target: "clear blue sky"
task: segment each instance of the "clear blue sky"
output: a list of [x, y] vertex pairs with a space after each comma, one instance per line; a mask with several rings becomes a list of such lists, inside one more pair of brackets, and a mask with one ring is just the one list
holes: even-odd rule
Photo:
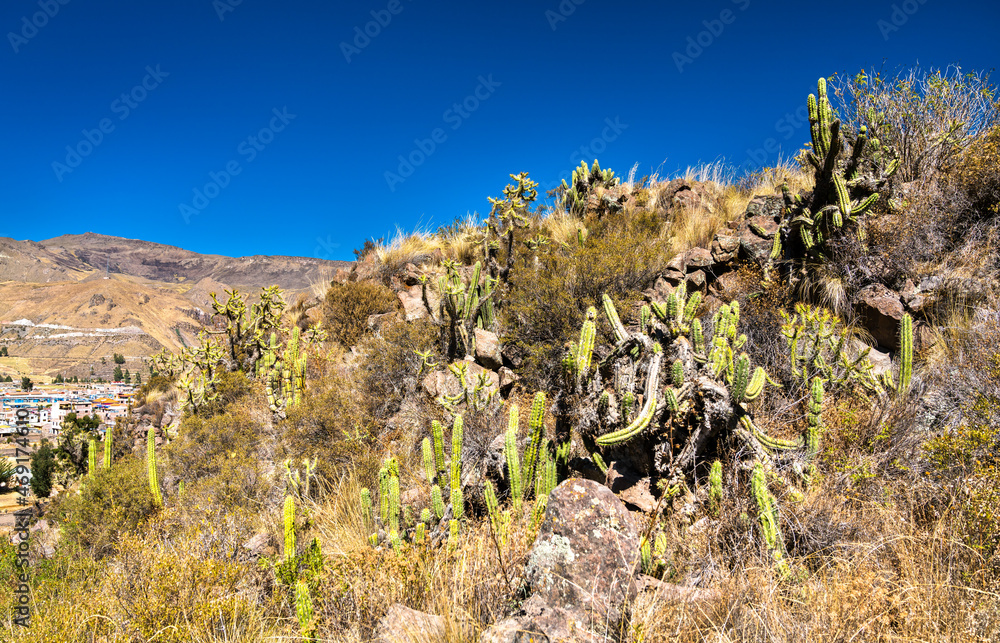
[[[793, 117], [819, 77], [873, 66], [944, 66], [957, 62], [967, 69], [987, 70], [998, 64], [1000, 13], [997, 2], [925, 0], [823, 3], [753, 0], [723, 0], [683, 3], [589, 0], [480, 2], [264, 0], [5, 0], [0, 7], [0, 117], [5, 145], [0, 160], [0, 236], [35, 240], [88, 231], [167, 243], [201, 252], [233, 255], [280, 254], [352, 260], [352, 249], [396, 229], [435, 228], [473, 211], [488, 212], [487, 195], [499, 196], [511, 173], [525, 171], [546, 187], [586, 157], [624, 174], [637, 162], [640, 176], [659, 169], [661, 175], [722, 157], [734, 165], [775, 162], [778, 153], [762, 151], [769, 138], [791, 154], [808, 139], [808, 127]], [[418, 163], [400, 168], [400, 155]]]

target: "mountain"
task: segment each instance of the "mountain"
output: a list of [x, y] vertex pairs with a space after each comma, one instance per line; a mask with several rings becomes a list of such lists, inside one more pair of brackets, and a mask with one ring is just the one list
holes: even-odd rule
[[300, 295], [329, 282], [337, 270], [351, 266], [350, 262], [281, 256], [231, 257], [201, 254], [168, 245], [91, 233], [66, 235], [38, 242], [0, 238], [0, 345], [7, 347], [11, 357], [0, 357], [0, 375], [54, 376], [58, 374], [89, 376], [93, 367], [95, 375], [109, 377], [114, 367], [113, 352], [126, 356], [125, 368], [135, 372], [144, 369], [149, 356], [165, 348], [176, 350], [195, 340], [198, 331], [209, 318], [212, 291], [223, 297], [227, 289], [237, 288], [243, 294], [257, 294], [262, 287], [277, 285], [283, 290], [289, 305]]

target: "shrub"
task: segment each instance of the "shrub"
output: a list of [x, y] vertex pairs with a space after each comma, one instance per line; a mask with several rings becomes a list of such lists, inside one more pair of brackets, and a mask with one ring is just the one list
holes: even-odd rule
[[378, 426], [399, 410], [405, 397], [418, 389], [419, 383], [418, 376], [423, 358], [416, 356], [416, 351], [432, 351], [431, 360], [440, 362], [439, 353], [435, 350], [438, 337], [438, 329], [427, 320], [408, 323], [401, 320], [383, 327], [377, 335], [366, 338], [359, 347], [360, 359], [356, 370], [361, 401], [365, 413]]
[[182, 421], [178, 437], [166, 448], [170, 471], [187, 484], [207, 480], [210, 494], [215, 501], [229, 508], [243, 507], [258, 501], [265, 491], [265, 484], [259, 453], [264, 438], [262, 425], [253, 419], [247, 410], [234, 409], [207, 419], [191, 415]]
[[322, 307], [324, 324], [331, 337], [346, 347], [354, 346], [368, 330], [367, 321], [369, 316], [394, 311], [398, 306], [398, 300], [390, 289], [380, 284], [366, 281], [341, 284], [333, 281], [327, 293]]
[[216, 374], [215, 393], [217, 398], [198, 407], [197, 415], [202, 418], [209, 418], [221, 413], [246, 397], [253, 389], [253, 382], [241, 371], [230, 372], [223, 371]]
[[138, 529], [158, 509], [146, 479], [146, 464], [141, 458], [129, 458], [118, 463], [110, 469], [99, 469], [96, 476], [84, 481], [80, 494], [68, 493], [61, 497], [54, 510], [56, 520], [69, 541], [91, 552], [94, 557], [99, 558], [114, 552], [121, 535]]
[[968, 197], [972, 214], [979, 218], [994, 217], [1000, 213], [1000, 126], [995, 126], [984, 135], [979, 137], [969, 146], [958, 165], [954, 174], [956, 184]]
[[959, 66], [951, 66], [943, 70], [914, 68], [898, 72], [894, 77], [879, 71], [862, 71], [852, 78], [844, 77], [833, 80], [832, 86], [839, 103], [835, 105], [847, 130], [857, 131], [862, 126], [867, 126], [869, 135], [896, 149], [900, 156], [899, 178], [904, 182], [929, 178], [951, 167], [981, 132], [987, 131], [997, 123], [998, 115], [994, 91], [989, 82], [989, 73], [963, 73]]
[[39, 498], [48, 498], [51, 492], [53, 474], [56, 467], [56, 462], [55, 453], [52, 447], [45, 441], [32, 457], [30, 466], [32, 474], [31, 483], [31, 489], [33, 494]]

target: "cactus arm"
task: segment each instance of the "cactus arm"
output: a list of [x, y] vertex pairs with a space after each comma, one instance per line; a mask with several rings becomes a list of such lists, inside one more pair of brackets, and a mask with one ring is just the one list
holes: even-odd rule
[[630, 439], [645, 429], [649, 424], [654, 414], [656, 406], [656, 392], [658, 387], [659, 369], [662, 358], [662, 352], [655, 349], [660, 347], [655, 343], [647, 378], [644, 403], [640, 412], [633, 422], [621, 430], [606, 434], [597, 438], [596, 443], [601, 446], [607, 446], [621, 443]]

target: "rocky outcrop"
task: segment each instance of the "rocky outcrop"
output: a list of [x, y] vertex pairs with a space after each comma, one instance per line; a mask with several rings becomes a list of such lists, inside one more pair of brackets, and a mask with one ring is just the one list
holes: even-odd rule
[[444, 617], [430, 614], [411, 609], [397, 602], [390, 607], [385, 616], [379, 620], [375, 630], [373, 640], [377, 643], [432, 643], [445, 640], [446, 629]]
[[853, 299], [853, 305], [862, 323], [872, 336], [879, 346], [895, 351], [899, 345], [899, 325], [904, 313], [903, 305], [897, 293], [880, 284], [872, 284], [859, 291]]
[[526, 640], [526, 633], [545, 636], [541, 640], [603, 641], [625, 622], [628, 602], [636, 595], [634, 576], [639, 560], [639, 534], [637, 525], [623, 503], [604, 485], [586, 479], [572, 478], [561, 483], [550, 495], [545, 517], [528, 560], [525, 573], [531, 595], [521, 613], [494, 625], [483, 634], [481, 641], [495, 643]]

